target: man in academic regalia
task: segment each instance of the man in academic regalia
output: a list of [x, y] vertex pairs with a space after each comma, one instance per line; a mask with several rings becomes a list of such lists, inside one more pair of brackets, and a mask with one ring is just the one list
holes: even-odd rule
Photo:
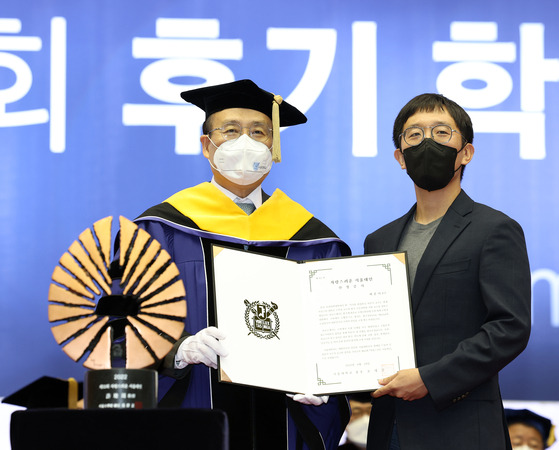
[[[181, 191], [143, 213], [135, 222], [150, 233], [168, 251], [180, 272], [186, 288], [188, 314], [185, 323], [185, 333], [162, 363], [159, 386], [160, 406], [222, 409], [228, 414], [231, 449], [336, 449], [349, 417], [348, 405], [344, 397], [318, 397], [304, 392], [288, 396], [284, 393], [216, 382], [217, 356], [225, 356], [239, 350], [226, 348], [226, 337], [214, 325], [212, 268], [209, 259], [211, 243], [217, 243], [295, 260], [306, 260], [350, 255], [350, 249], [332, 231], [309, 212], [278, 189], [269, 197], [260, 186], [269, 173], [273, 161], [280, 162], [279, 127], [305, 123], [307, 119], [300, 111], [277, 96], [261, 89], [248, 79], [184, 92], [180, 97], [204, 110], [206, 114], [201, 141], [204, 155], [208, 160], [214, 176], [211, 181]], [[239, 283], [250, 283], [252, 274], [248, 273]], [[298, 368], [286, 367], [286, 371]]]
[[524, 409], [519, 410], [513, 409], [504, 409], [513, 450], [542, 450], [551, 446], [555, 441], [554, 426], [550, 420], [530, 410]]

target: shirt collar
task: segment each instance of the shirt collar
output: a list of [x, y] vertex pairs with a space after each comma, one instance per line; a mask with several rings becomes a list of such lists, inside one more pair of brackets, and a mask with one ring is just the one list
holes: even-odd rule
[[238, 197], [237, 195], [231, 192], [220, 185], [216, 182], [214, 177], [212, 177], [211, 183], [227, 196], [233, 201], [237, 200], [242, 203], [250, 200], [254, 204], [257, 209], [262, 205], [262, 189], [260, 185], [251, 192], [247, 197], [243, 198]]

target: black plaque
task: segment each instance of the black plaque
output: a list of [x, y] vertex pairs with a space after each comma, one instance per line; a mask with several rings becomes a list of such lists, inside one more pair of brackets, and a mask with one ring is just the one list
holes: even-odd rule
[[112, 369], [93, 370], [86, 372], [84, 382], [84, 407], [88, 409], [140, 409], [155, 408], [157, 404], [157, 371], [147, 369], [135, 369], [116, 368]]

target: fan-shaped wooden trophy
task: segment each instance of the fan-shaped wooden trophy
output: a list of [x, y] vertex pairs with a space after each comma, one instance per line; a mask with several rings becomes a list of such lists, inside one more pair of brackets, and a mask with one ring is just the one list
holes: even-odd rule
[[48, 297], [49, 303], [48, 313], [55, 339], [75, 362], [84, 359], [83, 365], [90, 370], [86, 372], [84, 382], [84, 403], [86, 408], [142, 408], [155, 407], [157, 402], [157, 372], [151, 368], [168, 353], [183, 331], [186, 314], [185, 290], [177, 268], [170, 256], [152, 236], [121, 215], [119, 219], [120, 229], [118, 240], [119, 257], [111, 263], [111, 230], [113, 218], [107, 217], [94, 223], [91, 229], [86, 229], [61, 257], [53, 273]]

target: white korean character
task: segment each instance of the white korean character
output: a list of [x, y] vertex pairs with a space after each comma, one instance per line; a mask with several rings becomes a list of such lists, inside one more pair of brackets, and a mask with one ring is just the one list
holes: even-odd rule
[[[508, 99], [513, 90], [513, 81], [509, 72], [500, 64], [513, 63], [517, 61], [517, 48], [515, 42], [497, 42], [498, 27], [496, 22], [452, 22], [450, 28], [451, 42], [434, 42], [433, 47], [433, 58], [434, 62], [459, 61], [444, 68], [437, 79], [437, 87], [438, 91], [454, 100], [469, 111], [476, 132], [501, 133], [520, 133], [520, 159], [544, 159], [546, 155], [545, 144], [545, 118], [544, 85], [545, 81], [559, 81], [559, 59], [544, 59], [544, 24], [532, 23], [520, 24], [520, 99], [521, 111], [480, 111], [478, 110], [496, 106]], [[464, 86], [464, 82], [469, 80], [480, 80], [485, 82], [485, 87], [478, 89], [471, 89]]]
[[375, 157], [378, 153], [378, 134], [377, 123], [378, 119], [377, 96], [377, 23], [360, 21], [352, 23], [352, 102], [353, 122], [352, 126], [353, 134], [352, 155], [358, 157]]
[[[378, 154], [377, 141], [377, 28], [376, 22], [364, 21], [352, 22], [352, 109], [353, 113], [352, 132], [352, 155], [358, 157], [373, 157]], [[309, 59], [304, 74], [294, 90], [285, 100], [296, 106], [304, 113], [308, 111], [321, 94], [329, 78], [335, 58], [337, 42], [337, 33], [336, 29], [320, 28], [268, 28], [267, 33], [267, 48], [271, 50], [304, 50], [309, 52]]]
[[24, 59], [13, 53], [26, 52], [39, 52], [42, 48], [42, 40], [35, 36], [19, 36], [22, 27], [21, 20], [13, 18], [0, 18], [0, 66], [10, 69], [15, 75], [15, 82], [12, 86], [0, 90], [0, 127], [8, 127], [23, 126], [46, 123], [50, 121], [50, 151], [57, 153], [64, 152], [66, 145], [65, 134], [66, 130], [66, 20], [61, 17], [56, 17], [51, 20], [50, 75], [50, 115], [48, 109], [44, 108], [19, 111], [6, 111], [6, 105], [20, 100], [26, 96], [31, 89], [33, 78], [31, 69]]
[[[175, 126], [175, 153], [180, 154], [198, 154], [202, 151], [199, 140], [200, 132], [200, 124], [204, 119], [204, 112], [197, 107], [185, 103], [180, 97], [181, 91], [235, 81], [234, 75], [228, 67], [216, 60], [241, 60], [243, 55], [242, 41], [237, 39], [219, 39], [219, 21], [215, 19], [180, 19], [158, 18], [156, 22], [156, 38], [133, 38], [132, 55], [137, 59], [158, 59], [145, 67], [140, 76], [140, 83], [145, 93], [165, 104], [123, 104], [123, 124], [130, 126]], [[205, 79], [206, 83], [195, 85], [181, 85], [170, 81], [174, 78], [188, 76]]]
[[[377, 155], [377, 89], [376, 22], [357, 21], [352, 24], [352, 83], [353, 137], [352, 154], [357, 157], [372, 157]], [[337, 30], [328, 28], [268, 28], [267, 33], [267, 49], [272, 50], [303, 50], [309, 52], [308, 64], [303, 75], [294, 90], [285, 100], [305, 113], [310, 109], [322, 92], [330, 76], [336, 54], [337, 38]]]

